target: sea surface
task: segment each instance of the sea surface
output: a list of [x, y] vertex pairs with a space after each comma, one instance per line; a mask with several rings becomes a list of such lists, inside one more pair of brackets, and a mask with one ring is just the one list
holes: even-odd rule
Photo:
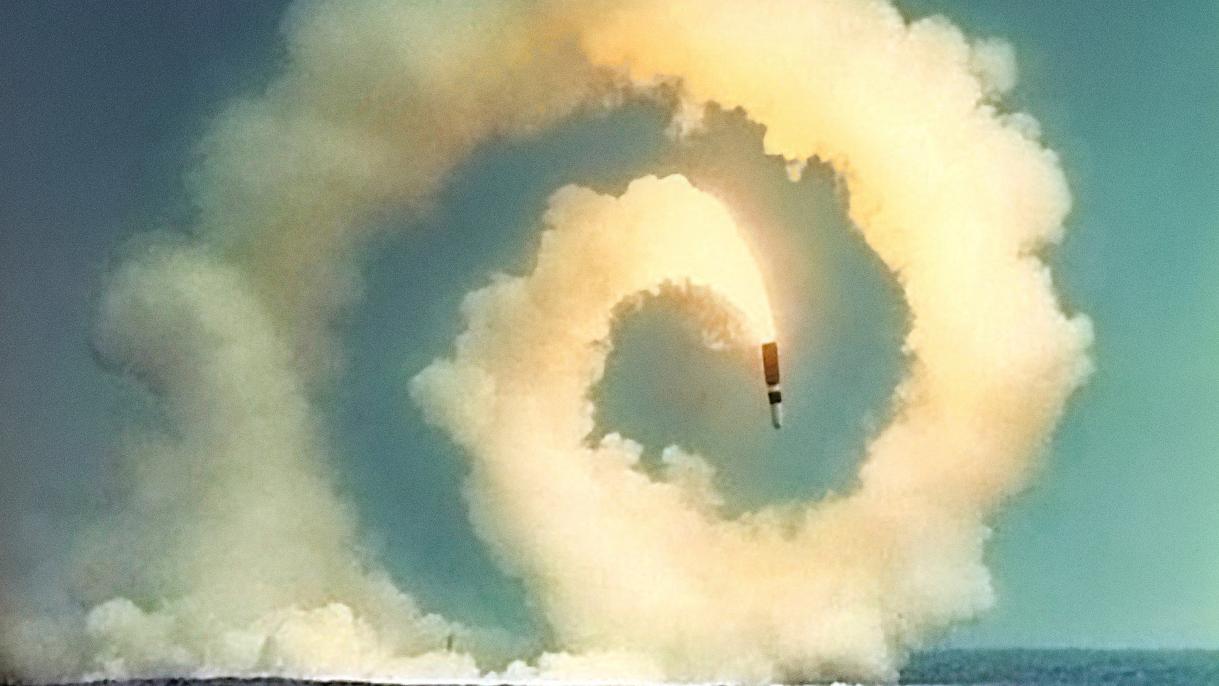
[[1160, 651], [1140, 650], [1045, 650], [1012, 649], [1008, 650], [951, 650], [928, 652], [916, 655], [902, 672], [901, 684], [1068, 685], [1129, 685], [1196, 686], [1219, 685], [1219, 651], [1185, 650]]
[[[917, 654], [902, 674], [900, 684], [921, 685], [1067, 686], [1119, 685], [1192, 686], [1219, 685], [1219, 651], [1183, 650], [1166, 651], [1126, 650], [1046, 650], [1010, 649], [1006, 650], [946, 650]], [[176, 678], [121, 681], [93, 682], [93, 686], [320, 686], [369, 686], [364, 682], [314, 681], [277, 678]]]

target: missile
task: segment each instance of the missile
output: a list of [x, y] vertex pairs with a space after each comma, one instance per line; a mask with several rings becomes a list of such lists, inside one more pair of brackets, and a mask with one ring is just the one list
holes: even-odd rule
[[767, 396], [769, 404], [772, 424], [775, 429], [779, 429], [782, 424], [782, 396], [779, 384], [780, 378], [778, 348], [776, 342], [768, 342], [761, 345], [764, 378], [767, 388]]

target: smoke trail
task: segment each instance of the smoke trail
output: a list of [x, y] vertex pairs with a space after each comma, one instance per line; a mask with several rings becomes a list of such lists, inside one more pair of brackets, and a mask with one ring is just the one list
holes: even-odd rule
[[395, 674], [473, 674], [471, 657], [440, 652], [448, 634], [463, 635], [460, 645], [502, 652], [484, 636], [420, 612], [357, 547], [351, 514], [330, 485], [328, 447], [309, 396], [311, 387], [333, 380], [342, 361], [328, 328], [334, 316], [359, 296], [351, 256], [380, 214], [400, 208], [420, 209], [449, 169], [490, 135], [526, 135], [589, 100], [599, 81], [574, 44], [539, 33], [538, 14], [493, 2], [464, 4], [375, 2], [324, 5], [306, 2], [292, 8], [284, 22], [287, 68], [260, 95], [236, 101], [211, 123], [199, 146], [201, 161], [188, 178], [198, 215], [195, 244], [165, 243], [137, 252], [108, 285], [98, 316], [98, 349], [104, 363], [148, 385], [162, 409], [162, 429], [133, 432], [125, 461], [131, 492], [123, 511], [91, 532], [80, 556], [77, 601], [94, 606], [86, 614], [45, 617], [16, 597], [0, 623], [2, 661], [30, 678], [49, 679], [77, 676], [259, 671], [389, 678]]
[[[587, 345], [604, 337], [612, 311], [596, 293], [582, 301], [577, 277], [565, 287], [549, 281], [542, 262], [526, 283], [543, 282], [526, 304], [496, 298], [497, 287], [480, 293], [466, 308], [470, 323], [453, 358], [421, 374], [416, 396], [471, 454], [476, 468], [470, 501], [482, 530], [541, 599], [560, 636], [576, 650], [617, 649], [653, 658], [662, 674], [685, 679], [893, 678], [907, 651], [952, 622], [974, 616], [993, 601], [982, 557], [986, 515], [1020, 486], [1069, 394], [1087, 372], [1088, 322], [1062, 315], [1037, 250], [1058, 237], [1070, 199], [1054, 156], [1039, 146], [1028, 118], [1000, 116], [991, 102], [1015, 81], [1010, 51], [995, 42], [972, 46], [951, 26], [938, 18], [907, 26], [891, 7], [877, 2], [720, 2], [711, 13], [702, 2], [626, 3], [584, 32], [583, 44], [593, 62], [620, 69], [640, 87], [677, 77], [688, 111], [710, 103], [742, 110], [765, 128], [764, 147], [797, 167], [810, 157], [829, 161], [848, 181], [851, 217], [900, 282], [912, 315], [906, 346], [912, 368], [894, 396], [895, 418], [870, 444], [855, 493], [792, 513], [765, 510], [736, 521], [717, 518], [706, 494], [693, 502], [631, 468], [639, 448], [616, 438], [599, 446], [586, 445], [593, 414], [584, 399], [604, 360], [604, 349]], [[594, 336], [537, 345], [590, 313], [599, 320]], [[604, 279], [616, 276], [615, 258], [646, 263], [651, 253], [602, 254]], [[672, 464], [705, 464], [670, 447]], [[481, 393], [463, 398], [460, 388], [473, 376]], [[616, 295], [622, 297], [641, 286], [627, 278]], [[553, 317], [532, 318], [532, 311], [560, 307]], [[671, 217], [680, 201], [672, 200], [656, 216]], [[569, 199], [559, 197], [552, 211], [564, 215]], [[631, 211], [633, 189], [621, 201]], [[575, 252], [562, 262], [584, 263]]]
[[1058, 239], [1070, 198], [1054, 155], [1039, 144], [1033, 118], [999, 111], [998, 100], [1016, 79], [1011, 51], [999, 42], [970, 43], [943, 18], [908, 23], [880, 0], [628, 0], [618, 3], [304, 3], [285, 20], [288, 63], [263, 93], [234, 103], [208, 129], [190, 185], [200, 215], [192, 242], [154, 241], [119, 267], [100, 303], [98, 349], [106, 363], [141, 380], [157, 399], [157, 427], [132, 431], [128, 452], [130, 494], [124, 512], [100, 526], [81, 556], [87, 614], [34, 618], [10, 599], [0, 629], [4, 659], [30, 677], [253, 671], [380, 677], [475, 674], [473, 658], [440, 650], [446, 634], [467, 631], [423, 612], [357, 549], [354, 520], [329, 482], [332, 456], [310, 394], [342, 373], [329, 322], [360, 295], [351, 255], [386, 212], [420, 210], [453, 166], [489, 137], [529, 135], [574, 112], [666, 85], [680, 94], [675, 128], [692, 132], [705, 105], [739, 108], [765, 128], [764, 150], [787, 159], [793, 176], [810, 157], [830, 163], [847, 182], [852, 220], [901, 284], [910, 310], [909, 373], [894, 395], [894, 420], [870, 444], [855, 492], [836, 500], [727, 520], [717, 514], [706, 463], [677, 449], [666, 450], [669, 478], [652, 482], [632, 466], [640, 450], [624, 437], [586, 445], [593, 420], [586, 393], [603, 368], [606, 341], [617, 302], [666, 283], [695, 292], [695, 315], [729, 345], [770, 335], [769, 311], [753, 264], [724, 208], [680, 179], [640, 179], [618, 200], [567, 188], [552, 199], [547, 238], [533, 275], [500, 281], [467, 300], [468, 329], [452, 359], [438, 361], [414, 382], [414, 395], [471, 455], [470, 507], [479, 532], [537, 596], [566, 651], [507, 673], [764, 680], [797, 677], [893, 678], [908, 649], [992, 602], [982, 551], [988, 515], [1023, 484], [1068, 395], [1087, 372], [1088, 322], [1061, 313], [1040, 250]]

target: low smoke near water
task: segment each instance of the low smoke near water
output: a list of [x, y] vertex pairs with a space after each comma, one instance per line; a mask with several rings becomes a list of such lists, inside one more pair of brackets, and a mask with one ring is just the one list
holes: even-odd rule
[[[999, 41], [971, 41], [942, 17], [909, 22], [881, 0], [627, 0], [613, 3], [301, 3], [284, 19], [287, 65], [265, 91], [236, 101], [209, 125], [188, 185], [199, 216], [191, 238], [148, 237], [114, 270], [98, 303], [96, 347], [104, 364], [144, 384], [157, 409], [156, 421], [133, 426], [125, 441], [125, 512], [83, 534], [78, 557], [86, 606], [81, 612], [34, 614], [5, 586], [1, 659], [29, 679], [264, 673], [385, 679], [559, 678], [585, 680], [773, 681], [894, 678], [910, 651], [991, 606], [994, 594], [983, 558], [989, 516], [1024, 485], [1067, 400], [1088, 373], [1089, 321], [1061, 311], [1043, 254], [1060, 236], [1071, 198], [1055, 155], [1040, 144], [1036, 119], [999, 106], [1017, 78], [1012, 50]], [[665, 448], [663, 479], [637, 468], [642, 447], [615, 433], [595, 442], [591, 389], [603, 375], [612, 328], [624, 309], [662, 288], [678, 291], [710, 343], [755, 366], [758, 344], [777, 337], [761, 264], [748, 249], [748, 227], [719, 200], [679, 176], [638, 178], [617, 198], [574, 186], [554, 189], [535, 266], [526, 274], [497, 275], [462, 304], [466, 327], [448, 357], [437, 360], [410, 381], [411, 398], [469, 457], [467, 503], [476, 531], [508, 572], [522, 579], [556, 636], [550, 653], [513, 655], [511, 639], [424, 612], [358, 545], [358, 523], [330, 476], [340, 459], [329, 445], [314, 397], [341, 379], [343, 354], [330, 327], [360, 300], [356, 253], [389, 213], [423, 211], [451, 169], [489, 139], [535, 135], [562, 119], [660, 93], [675, 94], [674, 132], [696, 136], [706, 107], [737, 108], [764, 128], [764, 152], [784, 158], [794, 179], [810, 158], [830, 164], [844, 181], [851, 219], [899, 284], [910, 312], [905, 377], [892, 394], [892, 420], [870, 440], [854, 490], [830, 499], [728, 517], [721, 512], [709, 462], [676, 446]]]

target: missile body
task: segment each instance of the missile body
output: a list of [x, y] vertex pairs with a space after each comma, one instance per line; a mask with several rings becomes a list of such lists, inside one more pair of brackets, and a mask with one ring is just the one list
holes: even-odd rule
[[775, 429], [779, 429], [782, 424], [782, 396], [779, 384], [780, 380], [778, 349], [776, 342], [763, 343], [761, 348], [763, 365], [764, 379], [767, 386], [767, 394], [770, 410], [772, 424]]

